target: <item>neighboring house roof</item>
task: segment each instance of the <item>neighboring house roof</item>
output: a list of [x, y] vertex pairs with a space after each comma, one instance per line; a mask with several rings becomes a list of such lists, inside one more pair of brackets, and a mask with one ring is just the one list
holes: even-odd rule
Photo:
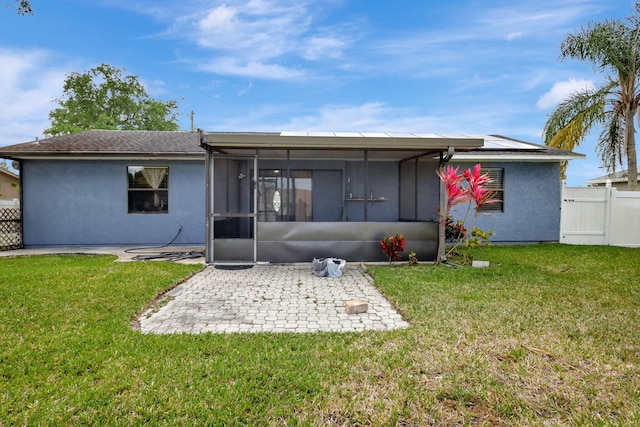
[[[612, 183], [621, 182], [628, 182], [628, 170], [624, 170], [615, 173], [588, 180], [584, 183], [591, 185], [606, 184], [607, 181], [611, 181]], [[640, 167], [638, 167], [637, 171], [639, 180], [640, 178]]]
[[4, 163], [0, 163], [0, 200], [9, 200], [16, 199], [20, 197], [20, 192], [19, 187], [20, 183], [20, 179], [18, 175], [8, 169]]
[[[584, 158], [584, 155], [496, 135], [466, 134], [430, 134], [356, 133], [248, 132], [203, 132], [203, 141], [207, 144], [232, 148], [304, 148], [320, 150], [335, 149], [369, 149], [388, 150], [427, 149], [441, 150], [451, 146], [455, 148], [454, 161], [486, 161], [490, 160], [513, 161], [523, 160], [532, 161], [562, 161]], [[83, 132], [64, 135], [8, 146], [0, 147], [0, 157], [12, 159], [38, 159], [53, 158], [68, 159], [84, 157], [118, 159], [203, 159], [205, 150], [200, 146], [200, 132], [145, 131], [91, 130]]]
[[19, 176], [6, 168], [4, 165], [0, 164], [0, 174], [3, 174], [7, 176], [11, 179], [14, 180], [19, 181]]

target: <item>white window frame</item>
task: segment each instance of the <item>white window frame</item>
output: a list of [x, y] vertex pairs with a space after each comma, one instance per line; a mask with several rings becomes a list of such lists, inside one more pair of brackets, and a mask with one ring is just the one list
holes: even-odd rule
[[[127, 168], [127, 214], [169, 214], [169, 166], [149, 166], [129, 165]], [[156, 183], [149, 182], [149, 179], [154, 180], [151, 176], [144, 179], [148, 182], [148, 187], [130, 187], [130, 177], [132, 172], [135, 173], [142, 170], [155, 170], [153, 171], [164, 170], [164, 174], [158, 178], [160, 181]], [[144, 193], [146, 192], [153, 193], [154, 197], [152, 204], [155, 207], [148, 209], [133, 208], [131, 196], [132, 192], [139, 193]]]

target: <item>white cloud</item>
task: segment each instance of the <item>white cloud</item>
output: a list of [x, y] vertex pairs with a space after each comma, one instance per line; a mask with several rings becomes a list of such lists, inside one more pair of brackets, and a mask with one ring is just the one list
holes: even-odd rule
[[[439, 75], [448, 76], [468, 74], [470, 68], [476, 69], [491, 70], [519, 62], [521, 68], [546, 60], [551, 55], [557, 55], [560, 41], [570, 31], [592, 18], [601, 5], [599, 0], [538, 0], [513, 2], [501, 1], [489, 2], [471, 2], [453, 18], [445, 23], [431, 22], [422, 29], [412, 29], [393, 35], [376, 38], [362, 49], [371, 51], [371, 56], [376, 56], [376, 63], [385, 63], [384, 70], [390, 73], [411, 73], [414, 78], [428, 78]], [[380, 67], [370, 67], [372, 60], [365, 60], [357, 69], [380, 73]]]
[[37, 136], [41, 136], [44, 129], [49, 126], [48, 114], [55, 106], [53, 99], [61, 95], [63, 83], [67, 71], [52, 65], [53, 60], [48, 53], [40, 50], [16, 50], [0, 49], [0, 145], [7, 145], [32, 140]]
[[519, 31], [515, 31], [517, 32], [512, 32], [507, 34], [505, 38], [506, 38], [506, 40], [510, 41], [523, 37], [524, 33]]
[[303, 48], [303, 58], [310, 60], [319, 60], [325, 58], [338, 58], [342, 56], [344, 48], [346, 47], [345, 41], [338, 38], [324, 36], [326, 37], [312, 37], [307, 40], [306, 44]]
[[298, 68], [290, 68], [275, 64], [270, 64], [257, 61], [242, 61], [233, 57], [220, 57], [210, 61], [198, 64], [198, 68], [203, 71], [215, 72], [214, 73], [256, 78], [278, 80], [299, 78], [305, 75], [305, 71]]
[[564, 34], [567, 30], [566, 26], [593, 14], [594, 10], [599, 6], [597, 1], [551, 0], [539, 0], [532, 2], [509, 2], [508, 6], [491, 8], [485, 8], [480, 14], [477, 30], [481, 33], [492, 38], [503, 38], [510, 41], [520, 37], [531, 36], [543, 37], [553, 32]]
[[311, 27], [311, 18], [304, 2], [284, 1], [237, 1], [211, 7], [210, 9], [182, 17], [174, 23], [178, 35], [191, 34], [199, 46], [225, 52], [232, 52], [234, 56], [246, 59], [260, 60], [277, 58], [294, 50], [300, 37], [304, 37]]
[[217, 129], [242, 129], [248, 131], [290, 131], [373, 132], [427, 132], [436, 129], [440, 132], [453, 132], [437, 117], [413, 115], [411, 110], [391, 107], [381, 102], [369, 102], [358, 105], [324, 105], [302, 114], [299, 112], [300, 106], [280, 106], [276, 105], [262, 106], [245, 112], [243, 116], [224, 119], [220, 122], [208, 124], [208, 128]]
[[305, 17], [299, 7], [266, 9], [262, 7], [257, 8], [251, 2], [245, 5], [233, 6], [222, 5], [211, 9], [202, 17], [195, 17], [195, 38], [200, 46], [217, 50], [231, 52], [245, 58], [253, 58], [266, 59], [275, 58], [291, 50], [294, 44], [293, 38], [306, 31]]
[[141, 83], [149, 94], [154, 97], [164, 95], [168, 93], [165, 82], [162, 80], [157, 79], [149, 81], [145, 81], [143, 78], [139, 78], [140, 83]]
[[253, 83], [254, 82], [250, 81], [247, 86], [239, 90], [237, 95], [239, 96], [243, 96], [248, 94], [253, 88]]
[[[259, 119], [253, 117], [245, 123], [235, 123], [235, 127], [248, 128], [259, 130], [292, 131], [368, 132], [455, 133], [492, 133], [501, 132], [504, 128], [503, 115], [490, 109], [482, 108], [452, 111], [448, 114], [439, 112], [435, 114], [417, 114], [413, 108], [397, 108], [378, 101], [354, 105], [325, 105], [304, 115], [294, 114], [287, 120], [274, 125], [276, 121], [271, 117], [266, 116]], [[283, 116], [283, 111], [277, 111], [278, 115]]]
[[569, 97], [572, 93], [586, 89], [594, 89], [594, 81], [581, 79], [573, 79], [573, 78], [566, 81], [556, 82], [551, 89], [547, 92], [537, 101], [536, 105], [539, 109], [544, 110], [555, 107]]
[[214, 60], [195, 57], [191, 62], [209, 62], [202, 70], [225, 75], [272, 79], [299, 77], [304, 74], [300, 70], [304, 61], [339, 60], [352, 41], [344, 28], [339, 30], [334, 26], [318, 28], [314, 11], [320, 7], [316, 2], [304, 0], [228, 0], [208, 2], [204, 8], [194, 9], [195, 3], [186, 3], [184, 10], [175, 10], [176, 14], [171, 20], [170, 29], [164, 34], [179, 39], [184, 39], [206, 51], [205, 55], [215, 55]]
[[[287, 124], [284, 125], [284, 129], [295, 131], [340, 131], [380, 131], [382, 123], [386, 122], [385, 117], [392, 111], [382, 103], [378, 102], [371, 102], [360, 105], [353, 106], [347, 105], [329, 105], [322, 107], [317, 111], [309, 115], [292, 117]], [[393, 129], [386, 128], [387, 133]]]

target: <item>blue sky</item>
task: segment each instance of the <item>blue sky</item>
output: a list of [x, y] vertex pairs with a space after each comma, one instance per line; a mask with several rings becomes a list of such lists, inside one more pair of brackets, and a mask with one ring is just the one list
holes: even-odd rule
[[[0, 8], [0, 146], [41, 138], [67, 74], [85, 71], [104, 62], [137, 76], [154, 98], [179, 101], [181, 129], [190, 130], [190, 111], [194, 111], [195, 127], [211, 131], [324, 131], [464, 133], [493, 133], [542, 144], [542, 128], [549, 114], [568, 93], [603, 80], [587, 63], [559, 60], [559, 46], [564, 37], [589, 22], [628, 16], [633, 12], [633, 0], [455, 0], [445, 1], [415, 0], [180, 0], [32, 0], [34, 16], [19, 16], [10, 9]], [[588, 159], [572, 161], [568, 173], [569, 185], [584, 185], [584, 181], [604, 174], [594, 149], [597, 130], [577, 151], [586, 154]]]

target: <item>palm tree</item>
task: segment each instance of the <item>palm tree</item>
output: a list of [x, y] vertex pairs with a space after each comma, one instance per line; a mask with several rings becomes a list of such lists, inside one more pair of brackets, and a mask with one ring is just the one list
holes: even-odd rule
[[[627, 23], [617, 20], [608, 20], [602, 23], [592, 23], [576, 32], [568, 35], [561, 45], [561, 60], [568, 58], [591, 62], [597, 70], [610, 73], [600, 87], [576, 92], [558, 106], [546, 122], [544, 129], [545, 144], [554, 147], [572, 150], [585, 139], [594, 125], [601, 125], [603, 129], [598, 139], [597, 150], [607, 171], [614, 172], [617, 164], [622, 164], [623, 158], [627, 157], [627, 167], [629, 171], [637, 171], [634, 118], [639, 113], [640, 95], [638, 84], [640, 80], [640, 55], [638, 55], [640, 30], [640, 2], [635, 2], [636, 16], [630, 17]], [[637, 189], [637, 174], [628, 173], [628, 188], [633, 191]]]

